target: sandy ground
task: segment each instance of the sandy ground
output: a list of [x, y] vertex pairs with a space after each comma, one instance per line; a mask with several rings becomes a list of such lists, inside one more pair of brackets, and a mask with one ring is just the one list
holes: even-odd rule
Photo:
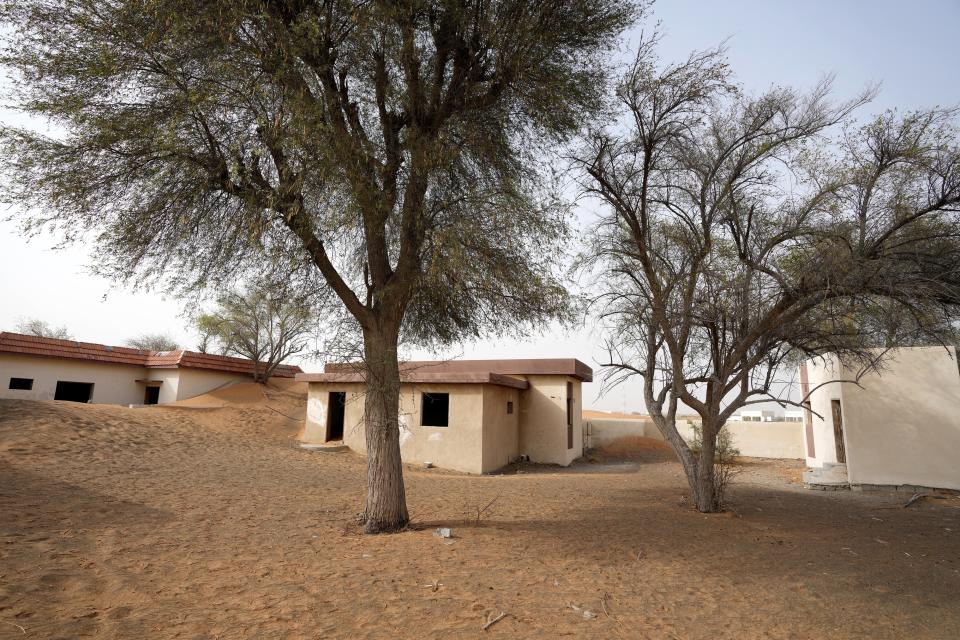
[[[566, 471], [528, 465], [499, 476], [472, 477], [435, 470], [407, 470], [408, 502], [417, 527], [399, 535], [365, 538], [352, 523], [363, 493], [364, 461], [354, 454], [300, 450], [293, 441], [303, 414], [303, 398], [295, 390], [232, 390], [182, 406], [135, 409], [54, 402], [0, 401], [0, 638], [559, 638], [960, 638], [960, 499], [923, 500], [905, 510], [903, 494], [819, 493], [800, 489], [798, 463], [753, 460], [746, 463], [731, 496], [733, 513], [706, 517], [690, 509], [679, 467], [663, 447], [640, 439], [613, 447]], [[445, 541], [432, 533], [440, 525], [453, 527], [454, 538]], [[484, 632], [485, 621], [502, 611], [507, 615]], [[475, 510], [498, 498], [477, 524]]]

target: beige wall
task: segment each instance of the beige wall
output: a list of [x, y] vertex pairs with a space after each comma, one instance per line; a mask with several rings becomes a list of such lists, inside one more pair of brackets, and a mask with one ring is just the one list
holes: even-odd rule
[[[486, 473], [499, 469], [516, 460], [520, 453], [520, 430], [519, 426], [520, 410], [520, 393], [518, 389], [492, 385], [483, 385], [483, 420], [484, 424], [482, 472]], [[508, 402], [513, 402], [513, 414], [507, 414]]]
[[[131, 404], [143, 402], [145, 390], [143, 384], [137, 384], [134, 380], [146, 378], [147, 370], [137, 366], [24, 356], [9, 354], [0, 354], [0, 398], [19, 399], [50, 400], [54, 398], [57, 381], [94, 383], [92, 402], [99, 403]], [[33, 389], [29, 391], [9, 390], [10, 377], [30, 378], [34, 380]]]
[[[803, 423], [782, 421], [768, 422], [734, 422], [726, 422], [724, 429], [731, 434], [731, 444], [745, 457], [799, 459], [804, 457]], [[677, 425], [679, 434], [689, 443], [694, 439], [693, 425], [690, 420], [678, 418]]]
[[[957, 460], [960, 449], [960, 377], [954, 348], [924, 347], [898, 350], [891, 353], [889, 362], [879, 374], [872, 373], [861, 378], [860, 387], [849, 383], [832, 384], [814, 392], [812, 405], [824, 418], [814, 417], [816, 455], [814, 462], [827, 460], [834, 455], [832, 416], [828, 400], [835, 397], [841, 401], [848, 475], [852, 484], [898, 485], [903, 484], [960, 489], [960, 465]], [[833, 365], [834, 380], [855, 375]], [[821, 451], [821, 440], [830, 443]], [[820, 437], [829, 432], [829, 438]]]
[[[54, 398], [57, 381], [94, 383], [92, 402], [114, 404], [143, 404], [145, 397], [145, 385], [135, 380], [161, 380], [159, 399], [161, 404], [190, 398], [236, 382], [250, 382], [252, 377], [199, 369], [150, 369], [137, 366], [64, 359], [24, 356], [13, 354], [0, 354], [0, 398], [43, 400], [50, 400]], [[29, 391], [9, 390], [10, 377], [30, 378], [34, 380], [33, 388]]]
[[[402, 384], [400, 395], [399, 436], [402, 461], [409, 463], [431, 462], [439, 467], [471, 473], [481, 473], [485, 471], [483, 464], [484, 453], [483, 436], [484, 392], [488, 385], [438, 384]], [[309, 383], [308, 388], [308, 406], [306, 426], [303, 438], [305, 442], [320, 443], [325, 441], [329, 393], [340, 391], [347, 393], [344, 423], [344, 444], [357, 451], [365, 454], [366, 446], [363, 422], [363, 386], [358, 384]], [[448, 427], [421, 426], [421, 393], [450, 393]]]
[[[529, 389], [523, 391], [498, 385], [460, 384], [401, 384], [400, 441], [402, 459], [409, 463], [431, 462], [439, 467], [473, 473], [485, 473], [494, 471], [517, 459], [520, 454], [528, 454], [534, 462], [566, 465], [582, 455], [582, 428], [580, 420], [580, 382], [570, 377], [574, 384], [574, 449], [567, 449], [565, 397], [567, 376], [531, 376]], [[344, 444], [361, 453], [366, 451], [363, 424], [364, 386], [360, 383], [309, 383], [304, 442], [321, 443], [326, 440], [328, 393], [339, 391], [347, 394], [344, 424]], [[449, 427], [421, 426], [420, 399], [423, 392], [450, 393]], [[507, 414], [507, 401], [514, 402], [514, 414]]]
[[[191, 398], [236, 383], [252, 381], [252, 376], [201, 369], [181, 368], [181, 369], [172, 370], [174, 378], [179, 372], [179, 381], [176, 386], [176, 399], [181, 400]], [[172, 371], [170, 370], [151, 370], [152, 378], [160, 371]], [[165, 382], [161, 389], [169, 383]], [[164, 392], [161, 391], [161, 399]]]
[[[532, 376], [525, 376], [531, 387], [521, 392], [520, 441], [520, 453], [528, 455], [535, 462], [566, 466], [583, 455], [582, 404], [581, 382], [575, 378], [563, 376]], [[566, 394], [566, 385], [568, 381], [573, 383], [574, 404], [573, 417], [574, 447], [567, 449]]]
[[583, 422], [586, 438], [584, 447], [600, 447], [624, 437], [645, 437], [663, 440], [662, 436], [652, 421], [645, 419], [624, 419], [602, 418], [592, 418]]

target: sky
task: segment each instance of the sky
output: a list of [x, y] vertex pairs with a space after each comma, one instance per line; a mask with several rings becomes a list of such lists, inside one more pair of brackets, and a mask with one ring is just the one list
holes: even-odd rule
[[[694, 50], [709, 48], [725, 41], [735, 78], [749, 92], [760, 92], [776, 84], [808, 89], [826, 74], [835, 74], [835, 96], [841, 100], [852, 96], [868, 84], [881, 82], [881, 94], [860, 113], [866, 115], [890, 109], [909, 110], [923, 107], [960, 105], [960, 0], [867, 1], [863, 0], [754, 1], [662, 0], [655, 5], [652, 17], [626, 36], [624, 57], [643, 29], [649, 31], [658, 20], [664, 36], [658, 50], [663, 61], [681, 60]], [[97, 259], [86, 245], [58, 248], [61, 239], [48, 234], [26, 239], [16, 220], [0, 222], [0, 329], [14, 330], [21, 319], [31, 317], [66, 326], [78, 340], [116, 345], [143, 333], [167, 333], [187, 348], [195, 348], [196, 338], [190, 329], [183, 303], [155, 292], [123, 286], [91, 275], [87, 267]], [[576, 357], [594, 367], [596, 380], [601, 377], [602, 337], [586, 326], [570, 330], [547, 326], [525, 339], [491, 340], [463, 344], [444, 354], [412, 353], [416, 357], [501, 358]], [[644, 411], [638, 380], [601, 394], [599, 382], [583, 386], [584, 407], [617, 411]], [[24, 123], [23, 115], [0, 109], [0, 120], [9, 125]], [[589, 220], [595, 213], [588, 204], [576, 212], [581, 223]], [[320, 370], [322, 362], [294, 361], [306, 370]], [[14, 210], [0, 216], [17, 215]]]

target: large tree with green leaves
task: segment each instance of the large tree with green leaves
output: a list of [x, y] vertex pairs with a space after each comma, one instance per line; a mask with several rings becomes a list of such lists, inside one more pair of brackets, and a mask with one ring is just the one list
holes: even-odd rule
[[556, 243], [565, 231], [565, 212], [551, 196], [543, 160], [604, 105], [605, 55], [639, 10], [630, 0], [560, 0], [533, 3], [516, 0], [402, 0], [398, 2], [319, 0], [200, 2], [177, 0], [30, 0], [4, 3], [3, 15], [11, 34], [2, 59], [15, 78], [20, 108], [55, 124], [62, 136], [6, 128], [3, 137], [12, 199], [37, 209], [33, 224], [53, 223], [66, 233], [97, 232], [100, 270], [119, 276], [175, 274], [181, 286], [209, 285], [263, 258], [308, 265], [337, 296], [362, 334], [367, 392], [365, 400], [368, 467], [365, 530], [371, 532], [397, 530], [408, 522], [398, 442], [398, 345], [402, 339], [448, 342], [486, 330], [505, 330], [554, 318], [564, 305], [564, 292], [552, 275]]

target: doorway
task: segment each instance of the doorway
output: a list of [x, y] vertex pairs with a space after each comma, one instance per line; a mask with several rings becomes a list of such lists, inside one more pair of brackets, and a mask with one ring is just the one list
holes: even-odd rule
[[326, 441], [338, 441], [343, 439], [344, 431], [344, 425], [346, 392], [330, 392], [328, 399], [328, 413], [327, 436]]
[[144, 404], [147, 405], [154, 405], [158, 404], [160, 387], [154, 386], [148, 386], [145, 391]]
[[54, 400], [59, 400], [86, 403], [92, 399], [93, 383], [87, 383], [63, 381], [58, 381], [56, 385]]
[[846, 463], [843, 428], [842, 411], [840, 400], [835, 399], [831, 401], [836, 457], [838, 463]]

